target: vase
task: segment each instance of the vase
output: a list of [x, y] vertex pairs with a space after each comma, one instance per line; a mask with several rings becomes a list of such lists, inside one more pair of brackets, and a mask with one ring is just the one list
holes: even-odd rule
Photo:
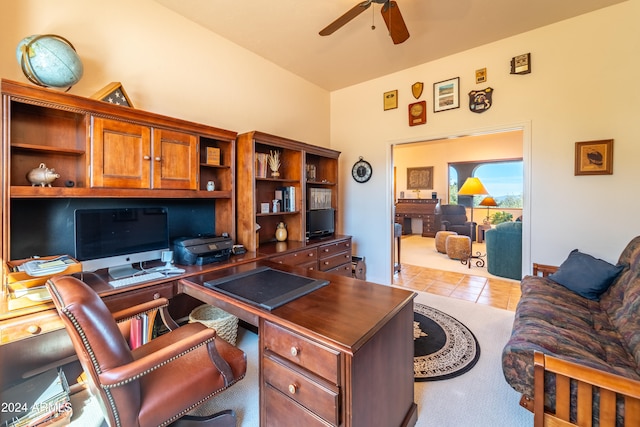
[[287, 230], [285, 224], [281, 221], [277, 226], [275, 234], [276, 240], [280, 242], [286, 241], [287, 237]]

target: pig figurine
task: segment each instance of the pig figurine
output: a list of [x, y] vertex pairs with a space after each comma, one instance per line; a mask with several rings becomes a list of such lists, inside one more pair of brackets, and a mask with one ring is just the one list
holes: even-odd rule
[[34, 168], [27, 174], [27, 178], [30, 183], [34, 186], [51, 187], [51, 183], [56, 179], [60, 177], [60, 175], [56, 173], [54, 169], [48, 169], [44, 163], [41, 163], [38, 168]]

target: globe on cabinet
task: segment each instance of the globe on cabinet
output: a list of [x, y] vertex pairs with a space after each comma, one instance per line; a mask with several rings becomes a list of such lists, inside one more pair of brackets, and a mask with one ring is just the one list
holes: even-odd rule
[[69, 88], [78, 82], [83, 74], [83, 65], [72, 44], [61, 36], [51, 34], [27, 36], [19, 42], [16, 51], [16, 56], [24, 74], [31, 82], [39, 86], [59, 88]]

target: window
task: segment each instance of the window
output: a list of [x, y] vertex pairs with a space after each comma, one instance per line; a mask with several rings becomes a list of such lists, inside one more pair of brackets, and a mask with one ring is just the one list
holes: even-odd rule
[[[458, 163], [451, 163], [449, 166], [449, 203], [454, 204], [458, 203], [468, 205], [468, 201], [458, 200], [457, 190], [463, 184], [467, 177], [473, 176], [479, 178], [490, 194], [502, 208], [523, 208], [523, 164], [522, 160], [509, 160], [507, 161], [472, 162]], [[476, 207], [485, 196], [475, 196], [472, 204]]]

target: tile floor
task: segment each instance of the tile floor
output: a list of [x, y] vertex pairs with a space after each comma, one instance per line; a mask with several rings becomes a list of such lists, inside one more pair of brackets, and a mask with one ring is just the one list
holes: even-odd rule
[[503, 309], [514, 311], [521, 295], [520, 290], [520, 282], [508, 279], [490, 278], [409, 265], [402, 264], [400, 271], [394, 274], [393, 284], [411, 289], [474, 302], [480, 304], [484, 304]]

